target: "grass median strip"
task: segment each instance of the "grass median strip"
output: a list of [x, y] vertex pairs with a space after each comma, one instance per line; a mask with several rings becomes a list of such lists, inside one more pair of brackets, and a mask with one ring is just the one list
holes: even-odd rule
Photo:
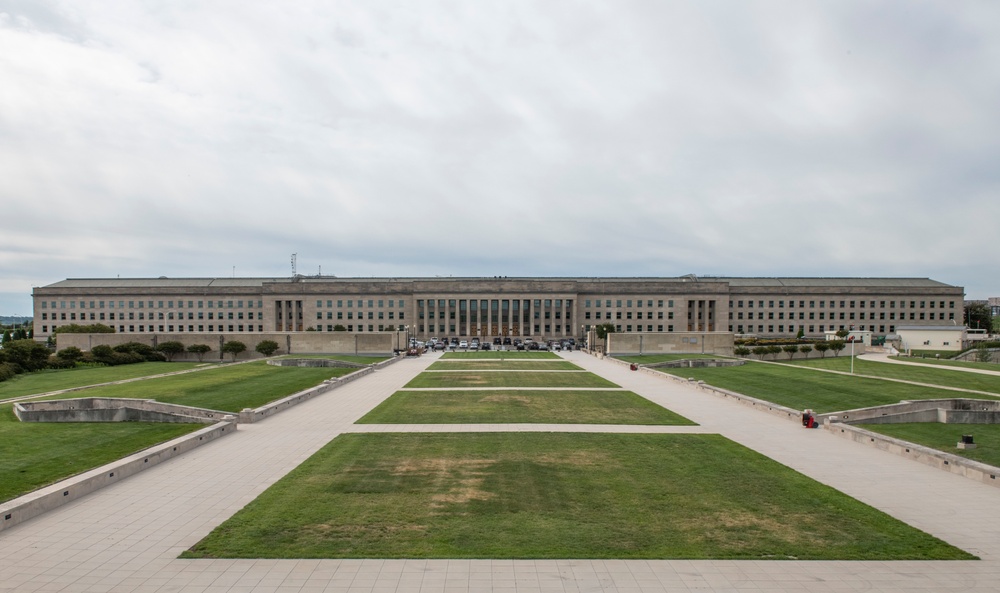
[[162, 362], [147, 362], [142, 363], [109, 367], [96, 365], [92, 366], [82, 366], [72, 369], [48, 370], [22, 374], [0, 383], [0, 400], [84, 386], [137, 378], [203, 367], [210, 367], [215, 365], [208, 364], [177, 362], [172, 363]]
[[513, 359], [543, 359], [557, 360], [561, 358], [556, 354], [552, 352], [532, 351], [491, 351], [451, 352], [446, 352], [442, 354], [441, 359], [445, 360], [456, 359], [500, 359], [504, 360]]
[[185, 553], [190, 558], [682, 558], [859, 560], [934, 559], [972, 559], [970, 555], [718, 435], [647, 435], [520, 433], [446, 434], [342, 434]]
[[526, 371], [514, 373], [468, 371], [451, 373], [422, 373], [409, 382], [405, 387], [412, 388], [506, 387], [527, 388], [533, 387], [586, 388], [612, 388], [620, 386], [589, 372], [536, 372]]
[[283, 367], [268, 365], [262, 362], [227, 366], [195, 373], [152, 379], [138, 383], [97, 387], [58, 397], [104, 397], [154, 399], [160, 402], [191, 406], [236, 413], [245, 408], [254, 408], [316, 385], [329, 378], [342, 376], [358, 370], [354, 368], [296, 367]]
[[398, 391], [357, 422], [363, 424], [381, 423], [392, 424], [450, 424], [505, 423], [599, 424], [656, 425], [694, 425], [694, 423], [631, 392], [625, 391], [540, 391], [524, 390], [502, 391], [476, 390], [472, 391]]
[[[993, 375], [950, 370], [946, 368], [931, 368], [908, 364], [888, 363], [855, 358], [854, 367], [854, 374], [924, 383], [935, 385], [990, 392], [1000, 398], [1000, 375]], [[815, 359], [804, 361], [791, 361], [792, 364], [806, 368], [827, 369], [850, 373], [851, 367], [851, 357], [833, 357], [835, 358]], [[994, 365], [993, 370], [1000, 370], [1000, 366]], [[959, 393], [956, 397], [962, 397]]]
[[440, 360], [433, 363], [428, 367], [428, 371], [443, 370], [504, 370], [509, 371], [516, 370], [521, 371], [544, 370], [582, 370], [580, 367], [568, 361], [558, 360], [451, 360], [444, 361]]
[[[950, 453], [989, 465], [1000, 468], [1000, 425], [971, 424], [915, 423], [903, 424], [858, 424], [861, 428], [945, 452]], [[961, 439], [961, 435], [973, 435], [976, 449], [958, 449], [956, 445]]]
[[66, 478], [100, 466], [154, 445], [203, 428], [204, 424], [174, 424], [131, 422], [109, 423], [21, 423], [14, 414], [11, 404], [0, 406], [0, 501], [6, 501]]
[[937, 399], [961, 397], [969, 397], [961, 392], [853, 376], [819, 372], [802, 368], [797, 365], [780, 365], [749, 362], [743, 366], [710, 368], [655, 369], [661, 372], [704, 381], [708, 384], [799, 410], [810, 408], [818, 412], [829, 412], [896, 403], [906, 399]]

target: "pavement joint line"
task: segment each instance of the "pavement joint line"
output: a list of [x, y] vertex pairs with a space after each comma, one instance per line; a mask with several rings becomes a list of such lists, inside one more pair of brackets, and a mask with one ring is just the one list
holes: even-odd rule
[[[705, 396], [703, 392], [579, 352], [560, 355], [683, 416], [744, 445], [983, 558], [978, 561], [891, 561], [573, 560], [178, 560], [176, 556], [335, 436], [353, 428], [356, 421], [437, 358], [431, 355], [401, 362], [337, 390], [338, 397], [319, 397], [199, 450], [0, 534], [0, 591], [110, 590], [134, 593], [184, 589], [217, 593], [295, 591], [367, 591], [478, 592], [607, 591], [655, 593], [683, 590], [731, 592], [737, 589], [779, 591], [879, 591], [883, 593], [909, 593], [913, 590], [995, 592], [1000, 572], [1000, 517], [996, 490], [816, 431], [805, 431], [789, 421], [756, 412], [726, 399]], [[141, 550], [123, 562], [116, 559], [117, 544], [141, 541]], [[250, 574], [274, 574], [274, 578], [240, 580]], [[120, 578], [119, 585], [101, 584]]]

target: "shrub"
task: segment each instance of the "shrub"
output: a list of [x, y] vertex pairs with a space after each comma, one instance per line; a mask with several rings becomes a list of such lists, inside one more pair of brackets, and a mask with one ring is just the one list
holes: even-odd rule
[[166, 341], [158, 344], [154, 349], [166, 356], [167, 361], [171, 361], [174, 356], [183, 352], [184, 352], [185, 348], [181, 342], [175, 341]]
[[193, 344], [188, 346], [186, 350], [190, 353], [196, 354], [199, 362], [202, 362], [203, 358], [205, 354], [211, 351], [211, 346], [204, 344]]
[[263, 340], [256, 346], [255, 350], [259, 353], [266, 357], [271, 356], [274, 352], [278, 350], [279, 346], [277, 342], [272, 340]]

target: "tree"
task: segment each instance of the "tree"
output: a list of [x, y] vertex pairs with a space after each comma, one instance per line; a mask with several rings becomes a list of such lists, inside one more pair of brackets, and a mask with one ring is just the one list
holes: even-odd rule
[[799, 351], [798, 345], [787, 345], [782, 348], [784, 352], [788, 354], [789, 360], [793, 359], [794, 354]]
[[835, 356], [839, 356], [840, 352], [845, 349], [846, 345], [844, 341], [840, 340], [834, 340], [829, 342], [829, 349], [835, 352]]
[[2, 340], [0, 340], [0, 343], [4, 343], [8, 342], [12, 340], [12, 335], [10, 330], [6, 328], [3, 332], [2, 336]]
[[975, 356], [975, 361], [980, 362], [987, 363], [992, 362], [992, 358], [993, 354], [985, 343], [981, 343], [977, 348]]
[[737, 346], [734, 350], [734, 354], [737, 356], [746, 356], [750, 354], [751, 350], [744, 346]]
[[83, 352], [77, 347], [73, 346], [69, 346], [57, 352], [56, 355], [62, 361], [74, 363], [83, 357]]
[[836, 336], [840, 338], [844, 338], [848, 336], [850, 331], [842, 329], [836, 332]]
[[780, 346], [775, 345], [771, 345], [766, 347], [767, 349], [767, 353], [772, 355], [775, 360], [777, 355], [781, 353], [782, 349]]
[[6, 361], [17, 365], [22, 370], [28, 372], [42, 369], [46, 367], [48, 363], [49, 353], [48, 347], [33, 340], [24, 339], [18, 340], [15, 339], [5, 343], [3, 351]]
[[234, 363], [238, 355], [247, 350], [246, 345], [240, 341], [232, 340], [234, 341], [228, 341], [224, 343], [221, 349], [222, 352], [230, 354]]
[[615, 333], [616, 329], [615, 324], [608, 322], [610, 323], [605, 323], [595, 326], [596, 337], [599, 339], [605, 339], [609, 333]]
[[337, 324], [333, 326], [333, 331], [338, 332], [346, 332], [347, 328], [343, 325], [341, 324]]
[[113, 327], [103, 324], [98, 323], [89, 325], [71, 324], [59, 326], [52, 331], [53, 335], [61, 333], [115, 333], [115, 329]]
[[819, 342], [815, 344], [814, 349], [821, 354], [821, 358], [825, 358], [825, 354], [830, 348], [829, 344], [825, 342]]
[[767, 346], [756, 346], [752, 349], [752, 353], [757, 356], [761, 361], [769, 351]]
[[156, 351], [163, 353], [166, 357], [168, 362], [172, 362], [174, 356], [185, 351], [184, 345], [178, 341], [167, 341], [158, 344], [155, 348]]
[[804, 338], [805, 334], [803, 326], [800, 326], [796, 335], [796, 339], [801, 340]]
[[211, 346], [204, 344], [192, 344], [186, 348], [187, 352], [195, 354], [197, 357], [199, 362], [202, 362], [205, 354], [211, 351]]
[[813, 350], [813, 347], [807, 344], [802, 344], [804, 345], [799, 346], [799, 352], [803, 353], [803, 355], [807, 358], [808, 358], [808, 354]]
[[978, 301], [974, 301], [966, 303], [964, 314], [964, 323], [970, 329], [984, 329], [988, 331], [992, 330], [992, 320], [991, 309], [987, 303]]
[[279, 347], [278, 343], [272, 340], [264, 340], [257, 344], [255, 351], [266, 357], [273, 355], [275, 351], [277, 351]]

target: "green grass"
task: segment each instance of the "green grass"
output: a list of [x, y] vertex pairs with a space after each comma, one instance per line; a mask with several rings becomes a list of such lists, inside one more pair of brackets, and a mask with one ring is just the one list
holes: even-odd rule
[[963, 397], [960, 392], [911, 385], [880, 380], [825, 373], [802, 368], [797, 365], [776, 365], [751, 362], [737, 367], [665, 369], [660, 367], [657, 371], [700, 380], [712, 385], [799, 410], [810, 408], [818, 412], [828, 412], [895, 403], [905, 399], [933, 399]]
[[469, 371], [465, 372], [423, 372], [407, 384], [405, 388], [432, 388], [491, 387], [507, 387], [520, 388], [543, 387], [577, 388], [584, 387], [603, 388], [619, 386], [603, 378], [588, 372], [522, 372]]
[[382, 356], [343, 355], [341, 354], [291, 354], [281, 356], [278, 358], [299, 359], [324, 359], [341, 361], [367, 365], [382, 362], [390, 357]]
[[0, 400], [88, 385], [92, 385], [190, 369], [202, 366], [209, 366], [209, 363], [163, 362], [149, 362], [129, 365], [113, 366], [88, 366], [62, 370], [50, 370], [18, 375], [8, 381], [0, 382]]
[[14, 415], [11, 404], [0, 406], [0, 501], [6, 501], [66, 478], [100, 466], [154, 445], [203, 428], [202, 424], [175, 424], [128, 422], [114, 423], [22, 423]]
[[[904, 424], [865, 424], [859, 426], [868, 430], [960, 456], [1000, 468], [1000, 425], [969, 424], [917, 423], [906, 423]], [[956, 445], [964, 434], [973, 434], [977, 448], [970, 450], [958, 449]]]
[[624, 356], [617, 356], [614, 358], [627, 362], [641, 364], [648, 364], [678, 360], [703, 359], [721, 359], [732, 358], [727, 356], [708, 354], [699, 354], [651, 354]]
[[[854, 369], [855, 374], [911, 381], [936, 385], [989, 392], [1000, 396], [1000, 375], [990, 375], [924, 367], [872, 361], [855, 358]], [[835, 357], [831, 358], [792, 361], [792, 364], [809, 368], [816, 368], [850, 372], [851, 362], [850, 357]], [[952, 397], [963, 397], [959, 392]]]
[[891, 359], [905, 363], [922, 364], [932, 365], [946, 367], [965, 368], [985, 370], [1000, 372], [1000, 364], [996, 363], [956, 360], [949, 359], [945, 360], [926, 358], [899, 356], [890, 356]]
[[561, 359], [556, 353], [545, 351], [492, 351], [454, 352], [446, 352], [442, 355], [441, 359], [460, 359], [464, 358], [485, 359]]
[[526, 370], [583, 370], [578, 366], [566, 360], [495, 360], [439, 360], [429, 365], [428, 370]]
[[238, 412], [244, 408], [254, 408], [316, 385], [329, 378], [348, 374], [357, 370], [353, 368], [322, 368], [280, 367], [256, 362], [245, 364], [221, 367], [195, 373], [152, 379], [138, 383], [97, 387], [73, 393], [70, 397], [101, 397], [154, 399], [161, 402], [198, 407], [222, 411]]
[[973, 559], [968, 554], [719, 435], [667, 435], [515, 433], [455, 434], [342, 434], [194, 546], [185, 558], [677, 558], [861, 560], [930, 559]]
[[686, 425], [694, 423], [631, 392], [621, 391], [477, 391], [448, 391], [432, 392], [398, 391], [361, 419], [357, 423], [434, 424], [481, 423], [552, 423], [575, 424]]

